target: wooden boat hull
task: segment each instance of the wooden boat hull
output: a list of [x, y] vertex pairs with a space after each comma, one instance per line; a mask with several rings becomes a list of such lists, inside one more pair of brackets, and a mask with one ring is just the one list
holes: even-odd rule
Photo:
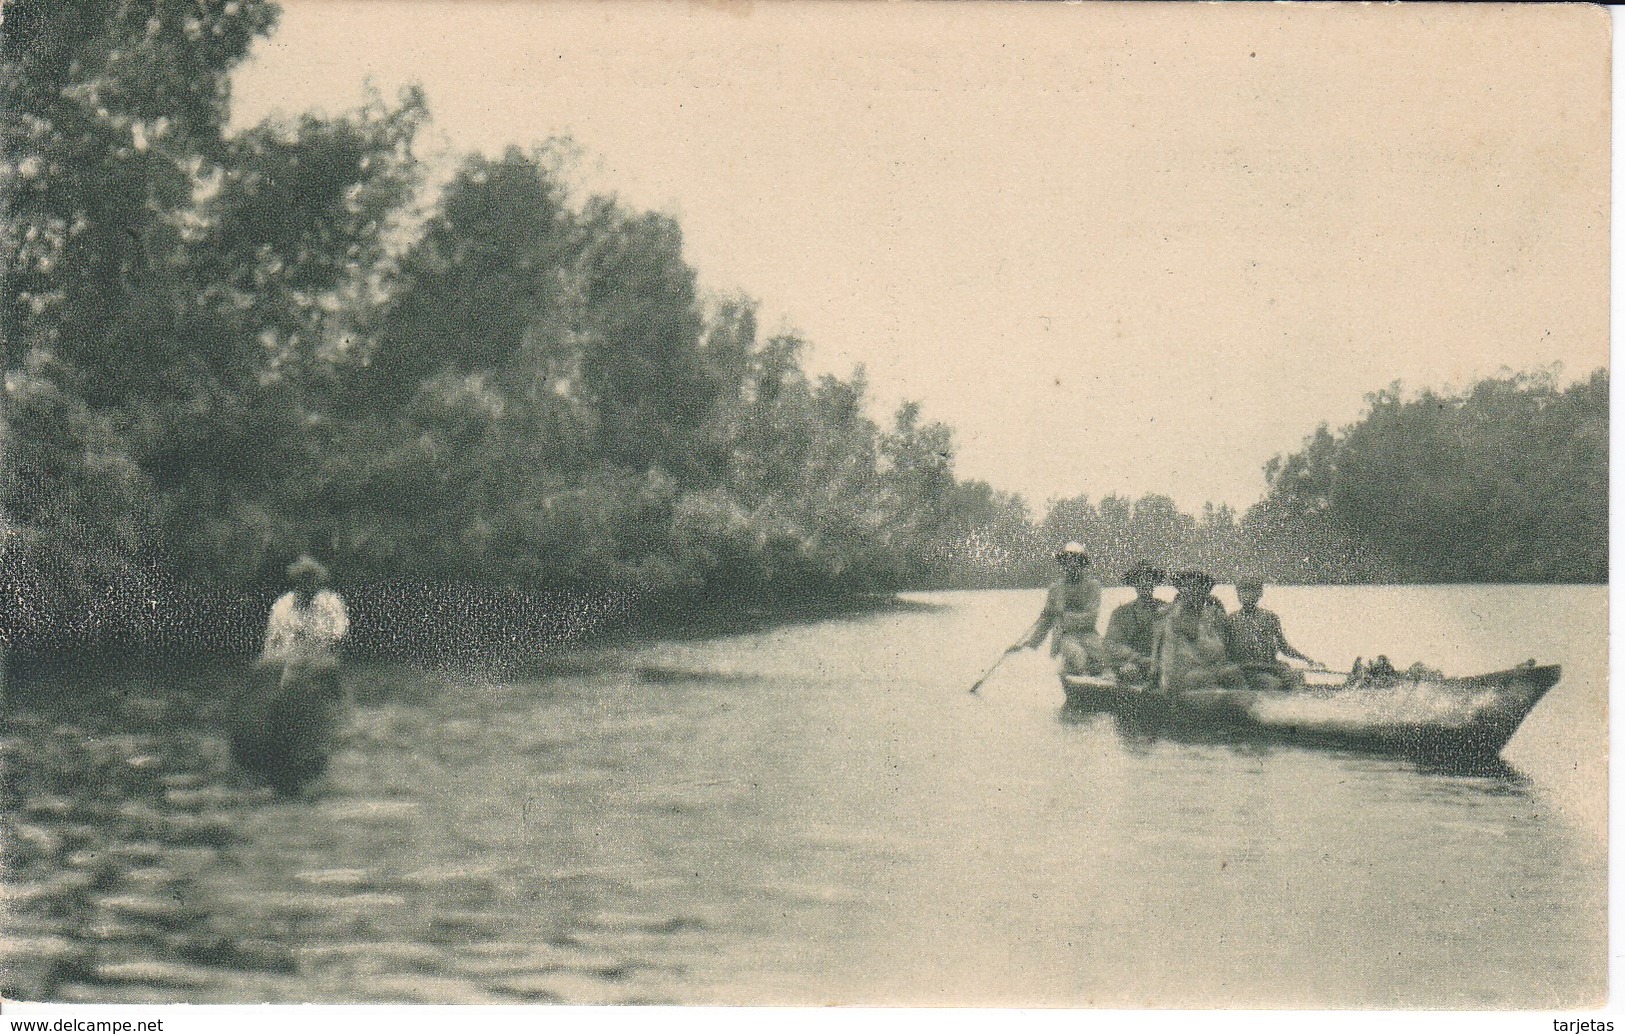
[[1062, 675], [1068, 708], [1077, 711], [1108, 711], [1159, 735], [1200, 741], [1251, 740], [1334, 747], [1436, 760], [1483, 759], [1496, 757], [1529, 713], [1561, 677], [1560, 665], [1522, 667], [1466, 678], [1404, 679], [1278, 691], [1207, 689], [1169, 695], [1147, 687], [1119, 685], [1110, 679]]
[[240, 700], [230, 736], [231, 756], [241, 768], [282, 793], [293, 794], [324, 774], [348, 710], [337, 666], [294, 668], [279, 668], [254, 671], [247, 691]]

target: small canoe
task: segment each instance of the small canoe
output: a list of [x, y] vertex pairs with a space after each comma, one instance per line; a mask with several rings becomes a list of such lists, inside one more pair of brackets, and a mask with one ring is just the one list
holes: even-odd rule
[[293, 666], [257, 669], [251, 673], [248, 691], [239, 698], [229, 738], [233, 760], [248, 773], [284, 794], [295, 794], [324, 773], [337, 743], [338, 733], [347, 716], [347, 703], [337, 666]]
[[1457, 678], [1394, 678], [1280, 690], [1206, 689], [1171, 695], [1138, 685], [1121, 685], [1109, 678], [1063, 675], [1062, 682], [1069, 710], [1111, 712], [1169, 738], [1206, 741], [1248, 740], [1343, 748], [1430, 760], [1494, 759], [1535, 706], [1561, 677], [1561, 666], [1531, 664], [1488, 674]]

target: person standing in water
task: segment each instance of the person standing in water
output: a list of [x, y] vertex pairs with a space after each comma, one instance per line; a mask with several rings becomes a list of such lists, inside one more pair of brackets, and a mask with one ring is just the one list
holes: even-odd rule
[[342, 597], [327, 587], [328, 569], [308, 555], [300, 555], [286, 570], [294, 589], [280, 596], [271, 607], [263, 648], [255, 665], [275, 681], [259, 683], [242, 703], [231, 739], [232, 755], [240, 765], [284, 793], [294, 793], [325, 771], [345, 709], [345, 696], [341, 686], [339, 646], [348, 633], [351, 622]]
[[1167, 694], [1205, 688], [1245, 688], [1246, 684], [1240, 667], [1229, 659], [1227, 622], [1223, 605], [1210, 594], [1215, 580], [1202, 571], [1188, 570], [1175, 574], [1172, 580], [1178, 591], [1176, 598], [1166, 609], [1157, 627], [1153, 649], [1157, 676], [1156, 684]]
[[1163, 573], [1141, 559], [1123, 574], [1123, 582], [1136, 590], [1136, 599], [1116, 607], [1109, 618], [1104, 639], [1106, 656], [1120, 681], [1143, 682], [1150, 677], [1153, 667], [1155, 632], [1166, 605], [1154, 597], [1154, 590], [1163, 578]]
[[1064, 674], [1097, 674], [1104, 668], [1102, 643], [1097, 628], [1102, 587], [1090, 571], [1090, 560], [1083, 546], [1076, 542], [1068, 542], [1055, 554], [1062, 576], [1050, 586], [1043, 611], [1033, 626], [1011, 649], [1036, 648], [1047, 636], [1051, 636], [1051, 656], [1061, 656]]
[[1241, 609], [1227, 616], [1230, 658], [1242, 666], [1250, 685], [1258, 689], [1285, 689], [1297, 680], [1288, 666], [1279, 660], [1279, 655], [1303, 661], [1312, 667], [1321, 667], [1319, 663], [1296, 649], [1286, 640], [1279, 617], [1273, 612], [1258, 606], [1264, 587], [1263, 578], [1243, 575], [1234, 582]]

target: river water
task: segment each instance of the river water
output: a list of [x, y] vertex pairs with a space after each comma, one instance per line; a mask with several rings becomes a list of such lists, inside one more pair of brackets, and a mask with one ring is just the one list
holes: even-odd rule
[[922, 593], [906, 608], [735, 636], [580, 652], [565, 674], [497, 679], [384, 665], [351, 669], [357, 707], [326, 781], [303, 799], [275, 799], [233, 774], [193, 675], [115, 674], [71, 712], [20, 697], [6, 715], [8, 996], [103, 1002], [381, 1001], [756, 1004], [1545, 1008], [1599, 1004], [1606, 994], [1607, 593], [1602, 587], [1272, 588], [1265, 597], [1299, 648], [1337, 666], [1376, 652], [1466, 675], [1536, 659], [1564, 664], [1564, 677], [1504, 751], [1505, 769], [1452, 775], [1400, 761], [1294, 748], [1199, 746], [1123, 738], [1109, 718], [1065, 715], [1050, 659], [1036, 651], [1013, 656], [975, 697], [967, 686], [1040, 609], [1039, 592]]

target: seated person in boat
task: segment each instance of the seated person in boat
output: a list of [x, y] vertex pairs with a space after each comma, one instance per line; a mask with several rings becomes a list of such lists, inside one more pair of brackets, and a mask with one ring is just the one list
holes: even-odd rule
[[348, 633], [350, 621], [343, 599], [326, 585], [328, 572], [324, 565], [307, 555], [302, 555], [287, 567], [287, 574], [294, 588], [274, 601], [268, 621], [264, 645], [258, 664], [262, 667], [281, 668], [284, 683], [291, 677], [329, 677], [336, 680], [339, 663], [338, 644]]
[[1104, 649], [1097, 628], [1102, 586], [1090, 571], [1090, 562], [1084, 547], [1076, 542], [1069, 542], [1056, 553], [1056, 560], [1061, 569], [1061, 577], [1050, 586], [1043, 611], [1033, 626], [1016, 644], [1016, 648], [1036, 648], [1047, 636], [1051, 636], [1051, 656], [1061, 656], [1064, 674], [1094, 675], [1105, 668]]
[[1136, 590], [1136, 599], [1115, 608], [1109, 619], [1104, 639], [1107, 658], [1118, 679], [1127, 682], [1146, 682], [1153, 672], [1153, 649], [1156, 629], [1164, 611], [1164, 603], [1154, 597], [1154, 591], [1164, 574], [1141, 559], [1123, 574], [1123, 582]]
[[339, 644], [348, 633], [350, 621], [343, 601], [336, 592], [323, 587], [328, 575], [324, 566], [308, 556], [301, 556], [286, 569], [294, 588], [275, 601], [268, 620], [264, 647], [255, 667], [267, 671], [270, 681], [255, 686], [240, 702], [231, 736], [231, 752], [237, 763], [285, 792], [294, 793], [321, 774], [332, 752], [346, 702], [339, 678]]
[[1215, 580], [1204, 572], [1188, 570], [1174, 574], [1172, 580], [1179, 593], [1165, 610], [1156, 630], [1153, 647], [1158, 686], [1165, 692], [1172, 693], [1205, 688], [1243, 688], [1247, 685], [1241, 670], [1229, 657], [1227, 624], [1223, 606], [1210, 594]]
[[1391, 681], [1398, 678], [1398, 673], [1386, 655], [1379, 655], [1364, 670], [1358, 673], [1361, 677], [1382, 681]]
[[1251, 686], [1256, 689], [1273, 690], [1301, 685], [1301, 678], [1280, 660], [1280, 655], [1300, 660], [1314, 667], [1320, 664], [1294, 648], [1285, 638], [1279, 617], [1271, 611], [1258, 606], [1264, 587], [1262, 578], [1254, 576], [1238, 577], [1235, 583], [1240, 609], [1227, 617], [1230, 658], [1242, 667]]

